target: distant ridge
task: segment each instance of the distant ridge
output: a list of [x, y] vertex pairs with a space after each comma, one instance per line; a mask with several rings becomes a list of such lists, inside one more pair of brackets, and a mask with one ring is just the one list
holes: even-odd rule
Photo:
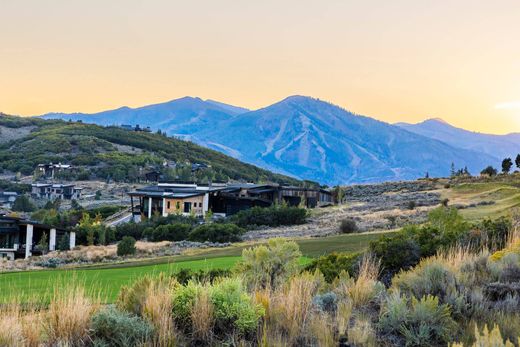
[[520, 134], [516, 133], [512, 133], [505, 135], [497, 135], [474, 132], [459, 128], [453, 126], [443, 120], [435, 117], [416, 124], [402, 123], [397, 123], [396, 125], [406, 130], [423, 136], [441, 141], [455, 147], [471, 150], [486, 154], [493, 157], [498, 161], [506, 157], [510, 157], [514, 158], [520, 151]]
[[431, 176], [448, 176], [452, 162], [458, 167], [466, 166], [475, 174], [489, 164], [495, 165], [499, 162], [497, 156], [479, 147], [465, 147], [448, 139], [453, 135], [435, 139], [436, 128], [445, 130], [452, 127], [441, 119], [433, 119], [423, 122], [425, 129], [431, 128], [432, 133], [422, 132], [405, 123], [393, 125], [353, 113], [336, 105], [306, 96], [295, 95], [286, 98], [272, 105], [253, 111], [212, 100], [204, 100], [193, 97], [186, 97], [159, 104], [134, 108], [124, 107], [94, 114], [46, 114], [44, 118], [72, 119], [101, 125], [122, 124], [138, 124], [178, 136], [270, 170], [303, 179], [308, 179], [330, 184], [358, 183], [421, 178], [427, 173]]

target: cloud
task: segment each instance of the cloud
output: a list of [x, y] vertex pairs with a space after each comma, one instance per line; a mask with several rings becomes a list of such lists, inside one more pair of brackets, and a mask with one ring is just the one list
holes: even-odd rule
[[520, 109], [520, 101], [511, 101], [509, 102], [505, 102], [497, 104], [495, 106], [496, 109]]

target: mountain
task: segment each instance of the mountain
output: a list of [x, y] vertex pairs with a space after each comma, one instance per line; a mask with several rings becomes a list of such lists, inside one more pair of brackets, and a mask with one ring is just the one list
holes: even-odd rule
[[[159, 104], [135, 108], [124, 107], [94, 114], [46, 114], [43, 118], [69, 119], [102, 125], [123, 124], [137, 124], [190, 140], [238, 159], [276, 172], [298, 178], [318, 181], [329, 184], [377, 182], [391, 180], [413, 179], [424, 176], [427, 172], [432, 176], [448, 176], [452, 161], [458, 169], [466, 166], [475, 174], [485, 166], [498, 164], [497, 150], [506, 142], [500, 140], [490, 150], [489, 140], [480, 145], [481, 137], [469, 138], [465, 141], [460, 141], [463, 137], [448, 131], [459, 130], [440, 120], [431, 120], [432, 126], [422, 127], [420, 132], [415, 126], [402, 124], [396, 126], [352, 113], [335, 105], [305, 96], [292, 96], [270, 106], [254, 111], [221, 103], [217, 101], [186, 97]], [[520, 141], [512, 135], [506, 152], [516, 150]]]
[[475, 151], [486, 154], [500, 160], [507, 157], [515, 158], [520, 151], [520, 133], [513, 133], [505, 135], [497, 135], [474, 132], [452, 126], [441, 119], [436, 118], [427, 120], [417, 124], [401, 123], [397, 123], [396, 125], [408, 131], [424, 136], [444, 142], [452, 146]]
[[212, 126], [217, 122], [230, 119], [237, 115], [247, 112], [247, 109], [225, 104], [211, 100], [203, 100], [199, 98], [188, 97], [178, 99], [163, 103], [136, 108], [123, 107], [116, 109], [92, 114], [78, 113], [49, 113], [40, 117], [47, 119], [57, 119], [79, 121], [101, 125], [118, 125], [127, 124], [134, 125], [138, 124], [144, 127], [150, 127], [154, 130], [161, 129], [169, 134], [182, 135], [188, 135], [201, 128]]
[[[162, 171], [173, 179], [177, 176], [184, 180], [197, 179], [201, 181], [220, 180], [266, 181], [297, 185], [301, 183], [293, 178], [274, 173], [243, 162], [219, 152], [185, 141], [155, 133], [137, 132], [113, 126], [106, 127], [90, 124], [57, 120], [45, 120], [40, 118], [7, 116], [0, 113], [0, 133], [5, 141], [0, 141], [0, 172], [20, 172], [25, 175], [32, 174], [39, 163], [70, 163], [79, 169], [73, 174], [82, 179], [92, 178], [134, 181], [144, 173], [152, 169]], [[192, 176], [192, 164], [206, 164], [204, 169], [198, 171]], [[164, 169], [163, 165], [165, 161], [170, 163], [171, 169]]]
[[330, 184], [374, 182], [390, 180], [413, 179], [424, 176], [426, 172], [433, 176], [448, 176], [452, 161], [458, 167], [467, 166], [471, 172], [479, 172], [485, 165], [497, 163], [494, 157], [474, 151], [456, 148], [440, 141], [412, 133], [396, 126], [352, 113], [332, 104], [308, 97], [300, 96], [293, 96], [265, 108], [225, 120], [216, 126], [193, 133], [193, 139], [201, 144], [222, 151], [251, 163], [303, 179], [311, 179]]

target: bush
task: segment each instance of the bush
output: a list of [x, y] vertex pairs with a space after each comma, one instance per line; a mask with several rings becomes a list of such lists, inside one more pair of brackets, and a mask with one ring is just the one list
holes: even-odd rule
[[36, 210], [36, 206], [35, 205], [30, 199], [30, 198], [25, 195], [20, 195], [22, 196], [17, 197], [13, 204], [12, 209], [13, 211], [22, 212], [32, 212]]
[[216, 279], [224, 277], [228, 277], [231, 275], [231, 271], [227, 269], [218, 269], [200, 270], [196, 271], [186, 268], [180, 269], [180, 271], [173, 275], [177, 281], [181, 284], [185, 285], [191, 280], [198, 282], [209, 283], [213, 283]]
[[407, 204], [407, 209], [412, 210], [414, 210], [416, 208], [417, 204], [415, 201], [409, 201]]
[[191, 241], [204, 242], [206, 241], [222, 243], [229, 242], [237, 242], [241, 240], [241, 235], [245, 233], [245, 230], [241, 228], [234, 224], [211, 223], [213, 224], [207, 224], [201, 225], [195, 228], [189, 233], [188, 238]]
[[152, 340], [153, 329], [152, 325], [145, 320], [137, 316], [122, 312], [113, 307], [108, 307], [94, 314], [91, 321], [92, 337], [95, 346], [115, 346], [120, 347], [144, 345]]
[[287, 241], [277, 238], [269, 240], [267, 246], [263, 245], [243, 250], [242, 255], [242, 262], [237, 265], [240, 273], [242, 273], [249, 288], [268, 288], [273, 289], [282, 284], [285, 280], [298, 271], [301, 254], [299, 247], [294, 241]]
[[117, 255], [119, 256], [132, 255], [136, 253], [136, 249], [135, 245], [136, 241], [133, 237], [129, 236], [126, 236], [118, 243], [117, 248]]
[[446, 345], [451, 339], [457, 328], [457, 325], [451, 317], [450, 309], [448, 305], [440, 305], [438, 298], [431, 296], [426, 296], [419, 300], [412, 296], [410, 305], [407, 298], [400, 295], [399, 292], [394, 292], [387, 300], [383, 307], [379, 322], [379, 328], [383, 334], [394, 336], [402, 341], [397, 345], [416, 346], [435, 346]]
[[259, 320], [263, 314], [263, 310], [255, 305], [243, 287], [239, 278], [227, 278], [213, 285], [190, 281], [184, 286], [179, 287], [175, 292], [173, 296], [173, 316], [179, 327], [187, 332], [191, 332], [193, 328], [192, 317], [192, 310], [197, 299], [204, 293], [208, 293], [211, 304], [213, 317], [208, 317], [208, 319], [214, 319], [214, 334], [224, 336], [237, 332], [243, 335], [251, 335], [255, 333], [258, 325]]
[[319, 270], [323, 274], [325, 279], [328, 283], [332, 283], [340, 274], [343, 271], [347, 272], [350, 276], [354, 275], [356, 269], [359, 265], [360, 258], [360, 254], [338, 253], [335, 252], [328, 255], [322, 256], [312, 261], [305, 269], [305, 271], [313, 272]]
[[340, 224], [340, 232], [345, 234], [357, 232], [358, 231], [358, 227], [354, 219], [350, 218], [346, 218], [348, 219], [343, 219]]
[[396, 273], [402, 269], [407, 269], [417, 264], [421, 257], [421, 251], [419, 245], [410, 236], [403, 232], [400, 232], [396, 235], [392, 235], [390, 236], [384, 235], [377, 240], [371, 242], [369, 248], [372, 253], [381, 260], [382, 269], [388, 276]]
[[250, 336], [256, 333], [259, 320], [263, 314], [263, 310], [259, 307], [255, 305], [244, 288], [239, 278], [227, 278], [214, 285], [211, 291], [211, 300], [214, 306], [215, 324], [215, 331], [227, 334], [237, 330], [242, 335]]
[[[191, 225], [187, 224], [182, 224], [176, 223], [178, 224], [161, 225], [154, 229], [151, 235], [151, 241], [179, 241], [187, 239], [188, 235], [191, 230]], [[148, 234], [146, 229], [144, 234]]]
[[253, 208], [241, 211], [232, 217], [231, 220], [240, 227], [245, 228], [255, 226], [269, 226], [274, 227], [282, 225], [294, 225], [303, 224], [306, 222], [307, 214], [307, 210], [303, 208], [280, 205], [275, 205], [267, 208], [257, 207], [253, 207]]
[[66, 233], [64, 235], [59, 238], [57, 245], [57, 250], [62, 251], [66, 251], [70, 250], [70, 240], [69, 235], [70, 234]]

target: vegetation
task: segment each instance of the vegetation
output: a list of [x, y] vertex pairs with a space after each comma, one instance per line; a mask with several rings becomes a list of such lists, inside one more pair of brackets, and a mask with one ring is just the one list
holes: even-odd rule
[[136, 253], [136, 249], [135, 245], [136, 241], [133, 237], [129, 236], [126, 236], [122, 238], [122, 240], [118, 243], [117, 248], [117, 255], [120, 256], [132, 255]]
[[22, 212], [32, 212], [36, 210], [36, 206], [27, 195], [22, 195], [17, 197], [13, 204], [12, 209], [13, 211]]
[[232, 217], [231, 221], [243, 228], [248, 228], [258, 226], [267, 226], [274, 227], [284, 225], [294, 225], [303, 224], [306, 222], [307, 214], [307, 210], [299, 207], [292, 207], [284, 205], [275, 205], [267, 208], [257, 207], [241, 211]]
[[[414, 239], [423, 255], [434, 248], [433, 255], [422, 256], [418, 263], [394, 275], [387, 287], [381, 282], [380, 260], [369, 253], [352, 258], [337, 255], [318, 259], [302, 271], [298, 262], [301, 252], [295, 243], [277, 239], [258, 247], [243, 250], [241, 262], [231, 272], [225, 271], [209, 280], [193, 276], [180, 284], [176, 278], [166, 275], [142, 277], [122, 289], [115, 307], [104, 307], [85, 293], [81, 286], [57, 291], [48, 304], [37, 310], [30, 305], [4, 305], [0, 310], [11, 310], [6, 314], [0, 314], [0, 340], [10, 345], [19, 345], [31, 339], [37, 345], [89, 345], [91, 341], [98, 341], [99, 345], [134, 345], [142, 343], [158, 346], [185, 345], [259, 345], [263, 346], [294, 345], [417, 346], [440, 346], [459, 341], [465, 345], [480, 345], [513, 346], [507, 340], [516, 342], [520, 334], [520, 310], [517, 284], [520, 279], [520, 242], [516, 233], [504, 232], [507, 223], [502, 220], [486, 222], [486, 235], [504, 236], [502, 242], [476, 244], [468, 241], [466, 229], [469, 224], [452, 211], [444, 208], [431, 214], [429, 221]], [[436, 239], [431, 243], [424, 242], [424, 238], [435, 230]], [[395, 235], [395, 239], [412, 232], [409, 227]], [[497, 244], [504, 245], [503, 249], [491, 250]], [[494, 327], [490, 332], [485, 325]], [[321, 273], [323, 268], [328, 277]], [[143, 267], [136, 270], [143, 273]]]
[[[30, 175], [39, 163], [55, 162], [70, 163], [74, 166], [84, 168], [65, 178], [72, 179], [98, 178], [119, 181], [136, 181], [140, 179], [139, 168], [150, 166], [162, 167], [163, 160], [173, 161], [179, 164], [177, 170], [163, 172], [169, 178], [197, 180], [202, 182], [231, 179], [260, 182], [267, 181], [289, 184], [299, 184], [297, 180], [249, 165], [215, 151], [201, 147], [193, 143], [153, 133], [133, 132], [117, 127], [104, 127], [76, 122], [0, 116], [0, 125], [15, 128], [31, 126], [33, 130], [26, 136], [0, 145], [0, 169]], [[184, 163], [198, 163], [210, 165], [207, 169], [192, 173], [190, 164], [184, 167]]]
[[196, 227], [189, 233], [188, 238], [191, 241], [205, 242], [206, 241], [223, 243], [226, 242], [236, 242], [241, 240], [240, 236], [246, 231], [234, 224], [210, 223], [212, 224], [204, 224]]
[[356, 223], [354, 219], [350, 218], [346, 218], [348, 219], [343, 219], [340, 224], [340, 232], [344, 234], [353, 233], [358, 231], [358, 228]]

